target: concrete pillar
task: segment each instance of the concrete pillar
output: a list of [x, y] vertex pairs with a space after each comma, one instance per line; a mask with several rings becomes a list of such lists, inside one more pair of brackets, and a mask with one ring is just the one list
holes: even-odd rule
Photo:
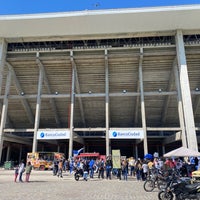
[[162, 153], [164, 156], [165, 152], [165, 146], [166, 145], [162, 144]]
[[9, 161], [10, 159], [10, 153], [11, 145], [9, 144], [7, 148], [6, 159], [6, 161]]
[[[40, 117], [41, 100], [42, 89], [42, 85], [43, 81], [44, 73], [43, 69], [40, 66], [39, 69], [39, 75], [38, 86], [37, 97], [36, 112], [35, 117], [34, 132], [33, 143], [32, 152], [36, 152], [37, 150], [38, 141], [37, 140], [37, 132], [39, 127]], [[37, 53], [37, 57], [39, 56]]]
[[105, 107], [106, 117], [105, 115], [106, 119], [106, 156], [109, 156], [111, 152], [110, 147], [109, 131], [109, 75], [108, 64], [108, 60], [107, 49], [105, 49], [105, 94], [106, 92], [105, 101], [105, 105], [106, 103]]
[[141, 110], [142, 122], [142, 126], [144, 134], [144, 141], [143, 139], [144, 147], [144, 155], [148, 153], [147, 137], [146, 128], [146, 123], [145, 106], [144, 97], [143, 80], [142, 64], [143, 60], [143, 48], [140, 48], [140, 52], [139, 67], [139, 76], [140, 90], [141, 106]]
[[58, 145], [57, 148], [57, 152], [60, 152], [60, 145]]
[[139, 146], [135, 145], [135, 155], [136, 161], [138, 158], [138, 147]]
[[[7, 44], [3, 38], [0, 38], [0, 95], [2, 92], [2, 86], [3, 76], [5, 64], [6, 55], [7, 51]], [[1, 161], [2, 154], [3, 148], [3, 131], [0, 131], [0, 163]], [[1, 110], [1, 106], [0, 108]]]
[[177, 62], [174, 62], [173, 67], [175, 80], [177, 92], [177, 99], [178, 105], [179, 121], [181, 129], [182, 141], [182, 146], [187, 147], [188, 147], [187, 139], [186, 135], [185, 126], [184, 118], [183, 109], [182, 101], [181, 92], [179, 79], [179, 75], [177, 66]]
[[20, 145], [19, 158], [19, 164], [22, 159], [22, 151], [23, 147], [24, 146]]
[[68, 158], [72, 157], [73, 151], [73, 134], [74, 136], [73, 132], [74, 126], [73, 122], [74, 118], [74, 111], [75, 95], [75, 69], [74, 64], [73, 51], [70, 52], [72, 67], [72, 75], [71, 90], [71, 99], [70, 114], [70, 131], [69, 146], [69, 151]]
[[5, 40], [6, 39], [0, 38], [0, 96], [2, 93], [2, 86], [3, 76], [5, 64], [7, 49], [7, 44]]
[[0, 133], [0, 162], [1, 160], [2, 153], [3, 147], [3, 140], [4, 130], [6, 122], [7, 115], [8, 105], [8, 98], [9, 92], [11, 81], [11, 74], [12, 74], [9, 70], [8, 72], [6, 82], [5, 94], [4, 95], [3, 103], [1, 115]]
[[180, 87], [181, 91], [183, 108], [185, 125], [187, 138], [188, 146], [188, 148], [195, 150], [198, 150], [197, 140], [195, 128], [193, 111], [192, 104], [190, 89], [188, 73], [186, 59], [184, 43], [183, 39], [183, 35], [181, 30], [178, 30], [176, 34], [176, 47], [178, 64], [180, 81]]

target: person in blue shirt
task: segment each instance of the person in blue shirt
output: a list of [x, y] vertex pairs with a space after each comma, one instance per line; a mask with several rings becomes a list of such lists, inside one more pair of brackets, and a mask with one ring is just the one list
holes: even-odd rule
[[91, 178], [93, 178], [94, 174], [94, 166], [95, 162], [92, 158], [89, 163], [90, 177]]

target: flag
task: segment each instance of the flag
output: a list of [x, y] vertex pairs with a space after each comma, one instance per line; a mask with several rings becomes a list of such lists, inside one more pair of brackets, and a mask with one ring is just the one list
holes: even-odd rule
[[82, 150], [83, 152], [84, 147], [78, 150], [73, 150], [73, 155], [74, 157], [79, 155], [79, 152], [80, 154]]

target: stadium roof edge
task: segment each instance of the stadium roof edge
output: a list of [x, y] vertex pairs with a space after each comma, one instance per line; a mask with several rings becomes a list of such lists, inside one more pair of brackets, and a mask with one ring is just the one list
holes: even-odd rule
[[188, 10], [199, 10], [200, 8], [200, 4], [195, 4], [197, 5], [191, 5], [171, 6], [153, 7], [133, 8], [114, 9], [96, 10], [89, 10], [77, 11], [61, 12], [45, 13], [25, 14], [5, 15], [0, 15], [0, 20], [11, 20], [16, 19], [14, 20], [21, 19], [28, 19], [55, 18], [64, 17], [79, 16], [92, 15], [117, 14], [136, 13], [155, 12], [173, 11]]
[[58, 13], [50, 13], [18, 15], [8, 15], [0, 16], [0, 37], [8, 39], [11, 38], [26, 38], [48, 37], [46, 38], [55, 37], [69, 37], [76, 36], [74, 37], [93, 36], [102, 35], [102, 36], [139, 33], [158, 32], [172, 32], [177, 29], [188, 30], [200, 30], [199, 17], [200, 19], [200, 4], [195, 5], [190, 5], [174, 6], [160, 7], [138, 8], [117, 9], [105, 10], [89, 10]]

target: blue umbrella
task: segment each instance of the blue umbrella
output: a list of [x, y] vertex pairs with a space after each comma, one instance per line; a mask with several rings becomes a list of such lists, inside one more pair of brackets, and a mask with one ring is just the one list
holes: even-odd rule
[[151, 154], [147, 154], [143, 157], [146, 159], [153, 159], [153, 155]]

